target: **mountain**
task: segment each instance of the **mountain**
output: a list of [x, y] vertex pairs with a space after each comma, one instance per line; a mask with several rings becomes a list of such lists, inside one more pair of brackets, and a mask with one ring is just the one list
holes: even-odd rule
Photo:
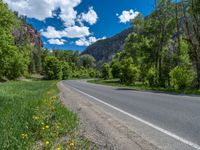
[[87, 47], [83, 52], [82, 54], [89, 54], [93, 56], [96, 60], [98, 64], [99, 63], [106, 62], [111, 60], [113, 56], [121, 50], [123, 49], [123, 45], [125, 40], [128, 36], [129, 34], [133, 32], [133, 28], [129, 28], [125, 30], [110, 38], [104, 39], [105, 40], [100, 40]]

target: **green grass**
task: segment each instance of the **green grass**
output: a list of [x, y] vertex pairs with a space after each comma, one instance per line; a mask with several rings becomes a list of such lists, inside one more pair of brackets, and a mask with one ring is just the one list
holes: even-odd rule
[[[0, 149], [16, 150], [33, 149], [49, 149], [59, 147], [62, 149], [68, 147], [68, 149], [78, 149], [77, 147], [83, 146], [83, 142], [87, 147], [89, 144], [89, 142], [79, 136], [77, 130], [79, 123], [79, 121], [76, 115], [65, 108], [60, 102], [58, 98], [58, 91], [56, 85], [57, 81], [33, 81], [27, 82], [23, 81], [14, 82], [0, 83], [0, 145]], [[60, 140], [63, 136], [65, 140]]]
[[168, 92], [182, 94], [193, 94], [200, 95], [200, 89], [189, 89], [177, 90], [172, 88], [168, 88], [154, 87], [149, 87], [145, 85], [141, 82], [136, 82], [136, 83], [131, 85], [127, 85], [120, 83], [120, 80], [118, 79], [102, 80], [104, 79], [99, 79], [95, 80], [88, 80], [88, 82], [92, 83], [105, 85], [119, 87], [130, 88], [138, 90], [144, 90], [151, 91], [149, 90], [164, 92]]

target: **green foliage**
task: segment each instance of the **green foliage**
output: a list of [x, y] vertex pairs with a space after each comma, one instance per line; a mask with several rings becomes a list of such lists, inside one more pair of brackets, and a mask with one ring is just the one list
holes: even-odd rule
[[113, 78], [119, 78], [120, 77], [120, 73], [121, 65], [119, 61], [117, 60], [113, 60], [110, 67], [111, 67], [111, 71]]
[[[23, 82], [19, 82], [8, 82], [0, 85], [0, 124], [0, 149], [3, 150], [7, 149], [11, 150], [40, 149], [51, 149], [50, 146], [54, 144], [61, 144], [59, 143], [55, 143], [56, 140], [65, 136], [69, 137], [72, 141], [79, 137], [70, 135], [75, 134], [78, 123], [78, 119], [76, 115], [65, 108], [60, 102], [57, 97], [58, 91], [56, 87], [56, 82], [52, 81], [45, 81]], [[46, 145], [46, 141], [50, 141], [48, 145]]]
[[49, 56], [45, 58], [45, 71], [47, 78], [47, 79], [52, 80], [61, 80], [63, 76], [62, 68], [62, 64], [56, 57], [52, 56]]
[[155, 68], [156, 67], [151, 67], [148, 71], [146, 76], [146, 80], [147, 84], [151, 87], [155, 86], [157, 81], [156, 76], [157, 78], [157, 72]]
[[21, 76], [28, 72], [28, 67], [27, 67], [29, 63], [28, 58], [26, 58], [23, 54], [19, 53], [18, 54], [16, 53], [12, 58], [7, 61], [8, 63], [9, 61], [8, 67], [5, 72], [5, 76], [9, 79], [16, 79], [16, 78]]
[[105, 79], [109, 79], [111, 76], [110, 68], [109, 64], [105, 63], [102, 65], [102, 78]]
[[62, 68], [63, 76], [62, 78], [63, 80], [70, 79], [72, 75], [72, 71], [71, 68], [67, 62], [63, 62], [62, 64]]
[[121, 67], [120, 75], [120, 79], [122, 83], [131, 84], [135, 82], [139, 75], [139, 70], [133, 63], [133, 59], [130, 57], [126, 59], [122, 62]]
[[30, 60], [30, 59], [29, 55], [30, 51], [27, 47], [27, 44], [16, 45], [15, 41], [15, 37], [13, 36], [13, 32], [16, 27], [16, 29], [20, 26], [20, 22], [15, 16], [1, 0], [0, 2], [0, 29], [0, 67], [1, 69], [0, 74], [0, 78], [15, 79], [21, 76], [22, 76], [28, 72], [28, 67]]
[[[127, 83], [131, 84], [137, 81], [141, 82], [146, 83], [150, 86], [157, 87], [164, 87], [162, 88], [170, 87], [170, 71], [176, 66], [183, 66], [189, 70], [190, 70], [191, 74], [194, 74], [194, 64], [196, 65], [197, 75], [197, 81], [200, 74], [200, 69], [197, 69], [200, 65], [198, 65], [199, 58], [194, 59], [196, 54], [198, 56], [198, 44], [197, 40], [192, 40], [187, 38], [187, 34], [191, 35], [196, 32], [186, 33], [191, 30], [189, 24], [188, 27], [190, 29], [186, 29], [187, 27], [180, 26], [179, 18], [183, 18], [185, 16], [184, 11], [185, 11], [181, 3], [178, 4], [171, 1], [159, 0], [155, 2], [155, 11], [150, 15], [144, 19], [142, 15], [137, 16], [132, 23], [133, 24], [134, 32], [127, 37], [124, 44], [124, 50], [117, 54], [117, 58], [118, 59], [114, 58], [111, 64], [112, 73], [114, 78], [120, 78], [122, 83]], [[191, 51], [191, 43], [195, 43], [196, 47], [192, 47], [194, 50]], [[193, 5], [189, 6], [194, 9], [197, 7]], [[117, 75], [120, 69], [120, 76]], [[190, 14], [186, 10], [186, 15]], [[188, 84], [185, 86], [181, 86], [181, 88], [188, 86]], [[196, 0], [192, 0], [193, 2], [197, 2]], [[194, 27], [196, 28], [196, 24]]]
[[95, 61], [96, 61], [94, 57], [88, 54], [87, 54], [80, 56], [80, 60], [81, 66], [85, 67], [86, 68], [91, 68], [95, 67]]
[[192, 82], [194, 79], [194, 77], [192, 73], [189, 73], [191, 72], [187, 70], [183, 67], [178, 66], [174, 68], [170, 71], [169, 76], [170, 74], [170, 83], [173, 88], [178, 89], [183, 89], [187, 87], [191, 87]]

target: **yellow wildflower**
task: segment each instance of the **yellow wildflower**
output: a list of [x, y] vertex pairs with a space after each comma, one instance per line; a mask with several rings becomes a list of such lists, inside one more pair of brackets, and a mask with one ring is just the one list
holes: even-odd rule
[[59, 147], [57, 148], [55, 149], [57, 150], [61, 150], [61, 148]]
[[45, 127], [42, 127], [42, 130], [45, 130]]
[[69, 142], [69, 146], [70, 148], [74, 148], [75, 145], [74, 142]]
[[24, 139], [28, 137], [28, 135], [23, 133], [22, 135], [21, 133], [22, 138]]
[[38, 120], [39, 118], [39, 116], [33, 116], [33, 119]]
[[45, 143], [47, 146], [49, 143], [49, 141], [47, 139]]
[[49, 127], [50, 126], [46, 125], [45, 128], [48, 129]]
[[56, 100], [57, 98], [57, 96], [55, 96], [51, 97], [52, 100]]

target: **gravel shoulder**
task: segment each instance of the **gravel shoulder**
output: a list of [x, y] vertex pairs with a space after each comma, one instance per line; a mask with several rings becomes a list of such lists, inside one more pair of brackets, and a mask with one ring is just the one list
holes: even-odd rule
[[95, 143], [99, 148], [99, 149], [106, 150], [155, 150], [159, 149], [154, 145], [145, 140], [139, 135], [126, 126], [126, 124], [121, 121], [117, 119], [111, 114], [105, 111], [104, 109], [92, 102], [85, 96], [77, 92], [69, 86], [65, 84], [64, 86], [63, 82], [59, 82], [58, 85], [59, 91], [60, 89], [60, 94], [61, 100], [66, 107], [77, 113], [80, 119], [80, 134], [87, 138], [91, 141]]

